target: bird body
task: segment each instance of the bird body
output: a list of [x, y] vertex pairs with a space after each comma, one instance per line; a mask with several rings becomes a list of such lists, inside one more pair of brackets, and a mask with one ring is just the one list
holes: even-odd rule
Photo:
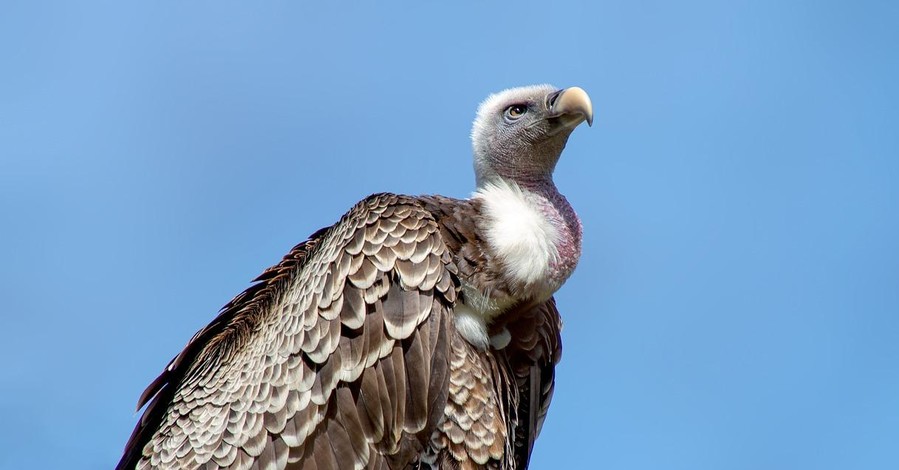
[[334, 225], [318, 231], [257, 278], [256, 283], [226, 305], [215, 320], [197, 334], [140, 397], [139, 408], [149, 402], [117, 468], [289, 469], [526, 468], [552, 395], [554, 368], [561, 356], [560, 318], [552, 296], [576, 267], [581, 241], [581, 222], [551, 180], [552, 170], [571, 131], [579, 122], [592, 120], [592, 107], [584, 91], [537, 86], [504, 91], [482, 103], [473, 133], [478, 189], [471, 199], [375, 194], [358, 203]]

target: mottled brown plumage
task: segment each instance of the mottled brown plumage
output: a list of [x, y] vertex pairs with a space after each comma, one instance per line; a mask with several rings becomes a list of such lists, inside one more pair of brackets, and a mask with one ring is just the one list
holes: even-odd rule
[[[550, 236], [558, 252], [545, 269], [547, 280], [531, 284], [509, 273], [516, 256], [502, 251], [494, 229], [503, 222], [484, 207], [497, 202], [487, 196], [461, 200], [437, 196], [411, 197], [384, 193], [365, 198], [332, 226], [318, 231], [257, 278], [255, 284], [229, 302], [214, 321], [197, 333], [139, 399], [139, 408], [150, 402], [128, 442], [118, 469], [297, 469], [526, 468], [552, 396], [554, 367], [561, 357], [561, 320], [546, 285], [561, 285], [577, 261], [566, 260], [565, 243], [573, 243], [579, 254], [580, 224], [565, 218], [577, 230]], [[572, 211], [535, 189], [512, 202], [546, 215], [550, 222]], [[477, 332], [459, 318], [465, 309], [480, 314], [491, 345], [477, 342]]]

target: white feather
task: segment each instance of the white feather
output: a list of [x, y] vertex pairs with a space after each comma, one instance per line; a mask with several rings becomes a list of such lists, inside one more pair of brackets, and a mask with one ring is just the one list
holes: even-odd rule
[[511, 341], [511, 333], [508, 329], [504, 327], [500, 332], [490, 337], [490, 343], [494, 350], [501, 350], [507, 346]]
[[486, 239], [495, 254], [501, 258], [505, 270], [504, 274], [513, 280], [532, 286], [539, 284], [549, 277], [551, 263], [558, 259], [557, 241], [560, 235], [540, 210], [535, 201], [516, 184], [499, 179], [487, 183], [476, 192], [475, 196], [483, 200]]
[[462, 303], [458, 303], [455, 308], [454, 315], [455, 326], [457, 330], [469, 343], [482, 350], [486, 349], [489, 342], [485, 317], [479, 312]]

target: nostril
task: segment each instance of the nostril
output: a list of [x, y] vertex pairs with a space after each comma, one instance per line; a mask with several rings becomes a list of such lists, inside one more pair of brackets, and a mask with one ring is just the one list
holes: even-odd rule
[[547, 108], [550, 109], [554, 106], [559, 97], [562, 93], [565, 90], [559, 90], [550, 94], [547, 98]]

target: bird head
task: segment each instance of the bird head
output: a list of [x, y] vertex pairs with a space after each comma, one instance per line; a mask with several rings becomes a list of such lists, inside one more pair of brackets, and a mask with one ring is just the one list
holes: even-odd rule
[[550, 85], [536, 85], [510, 89], [489, 96], [479, 107], [471, 135], [474, 154], [474, 164], [478, 187], [497, 178], [509, 180], [525, 185], [551, 181], [553, 171], [571, 132], [584, 120], [591, 126], [593, 117], [592, 103], [586, 92], [578, 87], [558, 89]]

